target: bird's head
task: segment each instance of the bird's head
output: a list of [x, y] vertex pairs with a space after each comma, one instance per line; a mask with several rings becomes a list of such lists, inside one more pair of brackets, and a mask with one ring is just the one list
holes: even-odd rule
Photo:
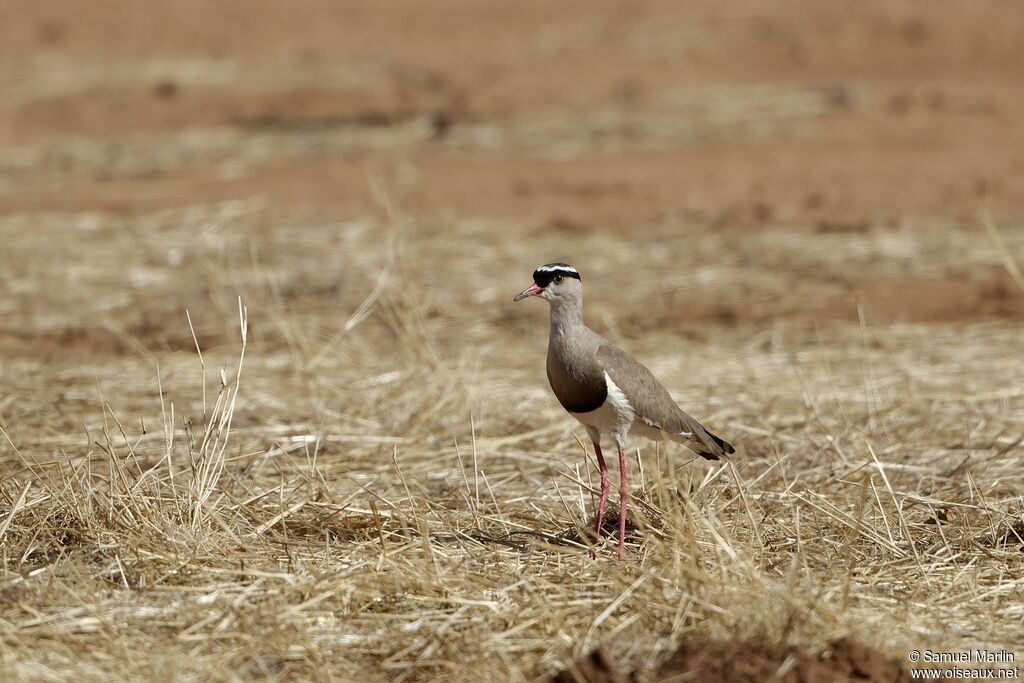
[[580, 275], [576, 269], [566, 263], [552, 263], [538, 267], [533, 274], [534, 284], [515, 297], [514, 302], [528, 297], [539, 296], [547, 300], [553, 305], [580, 300], [582, 296], [582, 288]]

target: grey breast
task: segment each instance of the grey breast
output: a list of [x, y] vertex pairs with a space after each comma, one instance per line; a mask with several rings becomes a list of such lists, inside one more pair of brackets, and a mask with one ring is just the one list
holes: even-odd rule
[[549, 346], [546, 368], [549, 381], [554, 394], [564, 408], [571, 413], [585, 413], [601, 408], [607, 396], [607, 387], [602, 369], [584, 356], [574, 355], [571, 348], [558, 348], [559, 344]]

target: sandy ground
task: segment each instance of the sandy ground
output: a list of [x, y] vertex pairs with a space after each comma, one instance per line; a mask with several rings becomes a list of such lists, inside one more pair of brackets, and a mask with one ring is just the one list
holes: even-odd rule
[[[801, 672], [846, 635], [901, 661], [911, 646], [1009, 645], [1021, 631], [1020, 487], [1024, 312], [1024, 162], [1024, 12], [1011, 0], [928, 2], [524, 2], [504, 7], [482, 2], [110, 2], [91, 4], [0, 2], [0, 420], [0, 540], [3, 546], [0, 658], [15, 678], [260, 678], [463, 679], [471, 672], [521, 680], [552, 672], [603, 644], [618, 668], [645, 681], [691, 670], [725, 676], [688, 656], [685, 642], [747, 643], [769, 663], [799, 650]], [[538, 301], [510, 304], [538, 263], [567, 260], [584, 272], [590, 321], [662, 375], [683, 404], [741, 447], [736, 469], [716, 473], [645, 449], [646, 474], [634, 477], [648, 514], [627, 567], [554, 544], [590, 510], [589, 464], [543, 380], [546, 315]], [[211, 420], [222, 367], [229, 394], [236, 383], [239, 296], [248, 309], [247, 357], [227, 446]], [[538, 547], [508, 540], [521, 531], [547, 540]]]

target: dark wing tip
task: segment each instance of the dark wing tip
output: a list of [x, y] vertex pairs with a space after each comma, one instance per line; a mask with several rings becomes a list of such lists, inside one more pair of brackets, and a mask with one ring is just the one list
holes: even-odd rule
[[[736, 452], [732, 445], [711, 432], [706, 432], [708, 436], [712, 439], [716, 446], [718, 446], [724, 454], [732, 454]], [[709, 460], [720, 460], [720, 455], [705, 449], [701, 449], [697, 454]]]

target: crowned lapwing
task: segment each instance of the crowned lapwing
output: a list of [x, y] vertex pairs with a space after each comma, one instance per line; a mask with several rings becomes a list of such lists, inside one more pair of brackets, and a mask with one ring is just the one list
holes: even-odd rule
[[608, 470], [601, 449], [601, 437], [611, 437], [617, 447], [620, 471], [620, 504], [618, 550], [620, 559], [624, 557], [624, 542], [628, 496], [628, 481], [624, 450], [627, 435], [631, 432], [654, 440], [669, 440], [683, 443], [703, 458], [713, 460], [735, 452], [731, 445], [709, 431], [679, 407], [666, 389], [645, 366], [589, 328], [584, 322], [581, 277], [576, 269], [564, 263], [552, 263], [537, 268], [533, 274], [534, 284], [515, 297], [514, 301], [538, 295], [550, 303], [550, 332], [546, 367], [550, 386], [561, 405], [584, 426], [593, 443], [600, 471], [601, 491], [594, 522], [595, 534], [599, 538], [610, 485]]

